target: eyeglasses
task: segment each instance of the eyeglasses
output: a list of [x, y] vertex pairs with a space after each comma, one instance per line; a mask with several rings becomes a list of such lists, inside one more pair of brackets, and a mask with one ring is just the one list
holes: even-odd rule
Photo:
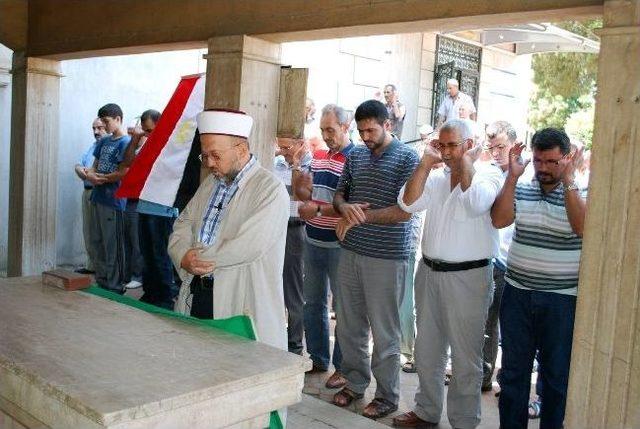
[[463, 141], [458, 141], [460, 142], [439, 143], [438, 142], [435, 146], [438, 150], [442, 151], [444, 149], [450, 149], [452, 150], [459, 146], [463, 144]]
[[486, 150], [491, 153], [495, 150], [501, 151], [505, 149], [506, 147], [507, 146], [503, 144], [500, 144], [492, 146], [488, 146], [487, 145]]
[[533, 158], [532, 163], [536, 166], [540, 166], [547, 165], [551, 167], [555, 167], [559, 166], [561, 162], [566, 156], [564, 156], [558, 160], [543, 160], [535, 158]]
[[[198, 157], [201, 163], [205, 163], [206, 161], [210, 159], [218, 163], [221, 159], [221, 155], [215, 152], [211, 151], [212, 152], [205, 152], [198, 155]], [[225, 152], [229, 150], [233, 149], [241, 143], [237, 143], [232, 146], [232, 147], [225, 149], [220, 150], [219, 152]]]

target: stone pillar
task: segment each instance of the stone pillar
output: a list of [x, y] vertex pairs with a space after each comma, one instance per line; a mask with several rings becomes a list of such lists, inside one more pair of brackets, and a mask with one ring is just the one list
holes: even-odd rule
[[7, 275], [14, 276], [37, 274], [55, 266], [56, 256], [55, 229], [56, 230], [59, 120], [60, 65], [57, 61], [26, 57], [22, 52], [14, 52], [13, 57], [11, 140], [10, 156], [9, 203], [8, 260]]
[[640, 0], [615, 1], [604, 2], [604, 27], [601, 31], [601, 46], [598, 67], [598, 85], [591, 175], [585, 233], [582, 254], [579, 289], [565, 427], [573, 429], [597, 429], [640, 428]]
[[272, 43], [257, 38], [245, 36], [225, 36], [210, 39], [208, 44], [207, 67], [205, 97], [205, 108], [222, 108], [242, 110], [254, 118], [254, 127], [249, 140], [251, 150], [265, 168], [272, 169], [277, 123], [281, 49], [280, 44]]

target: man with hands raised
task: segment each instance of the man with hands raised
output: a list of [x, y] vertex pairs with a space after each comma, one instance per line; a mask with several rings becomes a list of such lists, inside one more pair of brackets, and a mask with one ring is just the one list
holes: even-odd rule
[[[436, 427], [441, 417], [444, 397], [444, 379], [447, 360], [447, 348], [451, 346], [452, 372], [447, 401], [448, 418], [453, 428], [474, 428], [480, 423], [481, 399], [483, 333], [492, 291], [492, 259], [498, 250], [498, 231], [491, 225], [490, 210], [499, 191], [502, 180], [500, 170], [497, 166], [475, 164], [483, 149], [474, 143], [473, 133], [467, 121], [453, 118], [442, 125], [437, 143], [426, 147], [422, 160], [400, 193], [397, 201], [400, 208], [407, 213], [426, 212], [422, 244], [423, 260], [417, 271], [414, 284], [417, 321], [417, 335], [415, 347], [415, 362], [419, 380], [419, 387], [415, 397], [416, 405], [415, 410], [393, 418], [394, 425], [401, 427]], [[434, 164], [444, 162], [445, 168], [433, 169]]]
[[[347, 382], [346, 387], [334, 396], [334, 405], [347, 406], [355, 399], [361, 398], [370, 382], [372, 371], [378, 382], [374, 400], [365, 407], [363, 415], [376, 419], [397, 410], [399, 398], [400, 344], [401, 335], [399, 309], [403, 294], [404, 282], [411, 245], [410, 215], [399, 208], [396, 201], [398, 193], [419, 162], [418, 155], [391, 135], [388, 111], [380, 101], [368, 100], [356, 108], [355, 118], [364, 146], [356, 146], [350, 153], [339, 181], [333, 203], [334, 208], [342, 216], [335, 229], [342, 246], [342, 252], [338, 266], [337, 311], [337, 335], [343, 355], [342, 370]], [[373, 356], [369, 365], [369, 330], [373, 337]]]
[[541, 368], [542, 388], [541, 428], [562, 428], [564, 419], [575, 313], [580, 258], [586, 206], [586, 189], [580, 189], [575, 182], [576, 167], [581, 162], [582, 150], [572, 150], [569, 138], [562, 130], [548, 128], [534, 133], [531, 144], [535, 178], [530, 181], [519, 180], [529, 161], [522, 162], [523, 144], [517, 144], [509, 151], [509, 171], [504, 185], [491, 211], [493, 225], [499, 229], [515, 223], [515, 233], [508, 254], [500, 317], [502, 340], [502, 363], [500, 377], [501, 393], [499, 402], [500, 424], [501, 428], [526, 428], [531, 371], [536, 350]]

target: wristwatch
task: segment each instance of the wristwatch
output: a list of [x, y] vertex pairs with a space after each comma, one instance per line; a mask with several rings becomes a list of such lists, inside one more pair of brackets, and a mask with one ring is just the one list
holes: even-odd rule
[[316, 217], [322, 216], [321, 207], [319, 204], [317, 206]]
[[579, 190], [579, 188], [576, 182], [569, 183], [571, 184], [565, 186], [564, 190], [566, 191], [570, 191]]

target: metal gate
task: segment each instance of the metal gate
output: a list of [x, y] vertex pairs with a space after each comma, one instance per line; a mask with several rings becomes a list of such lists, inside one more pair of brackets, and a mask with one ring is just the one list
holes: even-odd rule
[[437, 111], [442, 101], [447, 96], [446, 87], [446, 80], [453, 78], [458, 80], [460, 90], [470, 96], [474, 102], [477, 110], [479, 90], [482, 48], [480, 47], [438, 35], [437, 40], [437, 49], [435, 73], [434, 80], [432, 114], [432, 123], [435, 124], [436, 120]]

